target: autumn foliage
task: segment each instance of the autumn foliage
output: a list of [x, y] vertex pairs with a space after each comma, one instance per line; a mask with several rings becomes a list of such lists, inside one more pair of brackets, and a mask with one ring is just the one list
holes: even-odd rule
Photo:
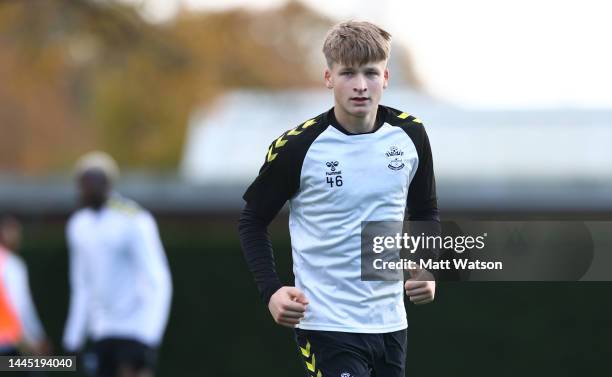
[[260, 11], [234, 10], [212, 13], [182, 12], [169, 23], [149, 24], [130, 6], [120, 3], [92, 1], [50, 0], [26, 1], [0, 1], [0, 170], [24, 174], [38, 174], [68, 169], [79, 154], [94, 148], [106, 150], [116, 157], [125, 168], [174, 169], [180, 159], [190, 113], [200, 106], [206, 106], [227, 89], [239, 88], [284, 89], [319, 85], [322, 59], [320, 45], [326, 31], [333, 22], [294, 1], [276, 9]]

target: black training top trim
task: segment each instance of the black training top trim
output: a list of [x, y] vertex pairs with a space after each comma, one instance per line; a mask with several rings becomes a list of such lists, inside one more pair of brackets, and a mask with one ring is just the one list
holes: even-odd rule
[[352, 133], [347, 131], [336, 119], [333, 106], [326, 114], [329, 124], [344, 134], [351, 136], [369, 134], [374, 133], [384, 124], [387, 117], [387, 107], [380, 105], [378, 105], [377, 116], [376, 115], [375, 125], [372, 131], [363, 133]]

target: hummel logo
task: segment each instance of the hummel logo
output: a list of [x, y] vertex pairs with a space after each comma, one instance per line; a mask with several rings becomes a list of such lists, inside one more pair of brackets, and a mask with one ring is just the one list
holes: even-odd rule
[[325, 171], [326, 178], [325, 182], [330, 185], [330, 188], [339, 187], [343, 185], [342, 175], [342, 171], [337, 169], [339, 165], [339, 161], [329, 161], [325, 164], [331, 171]]
[[331, 169], [332, 172], [334, 172], [339, 164], [339, 162], [337, 161], [331, 161], [333, 162], [328, 162], [327, 161], [326, 166]]

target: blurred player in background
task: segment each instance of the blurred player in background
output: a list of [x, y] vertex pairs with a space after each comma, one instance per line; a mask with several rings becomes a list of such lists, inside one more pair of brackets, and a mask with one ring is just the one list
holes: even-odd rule
[[82, 349], [87, 335], [93, 340], [93, 350], [96, 356], [96, 377], [110, 377], [153, 376], [157, 354], [166, 326], [170, 308], [172, 289], [168, 264], [155, 221], [151, 214], [137, 204], [112, 191], [112, 185], [118, 177], [119, 170], [114, 160], [103, 152], [91, 152], [80, 159], [76, 165], [76, 178], [82, 207], [70, 217], [67, 227], [67, 238], [70, 256], [70, 274], [71, 296], [69, 312], [64, 335], [64, 347], [69, 352], [74, 353]]
[[28, 280], [28, 274], [26, 266], [22, 259], [15, 254], [20, 248], [22, 233], [22, 226], [16, 218], [8, 216], [0, 217], [0, 355], [9, 356], [16, 356], [23, 352], [38, 355], [50, 355], [50, 346], [38, 317], [31, 295]]
[[[389, 77], [390, 34], [369, 22], [345, 22], [331, 29], [322, 48], [328, 64], [324, 77], [326, 87], [334, 92], [334, 107], [288, 131], [271, 143], [258, 176], [244, 194], [246, 204], [241, 215], [239, 230], [245, 258], [273, 318], [278, 324], [294, 328], [307, 375], [311, 377], [404, 377], [407, 342], [407, 323], [403, 291], [414, 304], [426, 304], [434, 300], [435, 283], [433, 274], [425, 270], [413, 270], [408, 281], [361, 281], [361, 227], [363, 221], [429, 221], [439, 230], [439, 220], [431, 149], [424, 126], [419, 119], [405, 112], [379, 104]], [[271, 243], [266, 228], [288, 200], [290, 212], [289, 226], [291, 238], [295, 286], [284, 286], [276, 273]]]

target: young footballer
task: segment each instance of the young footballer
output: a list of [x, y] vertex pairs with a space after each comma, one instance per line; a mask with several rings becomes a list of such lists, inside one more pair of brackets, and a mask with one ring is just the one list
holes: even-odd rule
[[[271, 143], [258, 176], [243, 195], [246, 203], [240, 218], [239, 231], [245, 258], [273, 318], [278, 324], [294, 328], [299, 348], [308, 376], [324, 377], [404, 376], [406, 354], [407, 324], [403, 298], [404, 291], [414, 304], [424, 304], [434, 300], [435, 280], [427, 270], [413, 270], [408, 281], [361, 281], [361, 227], [363, 221], [425, 220], [439, 222], [432, 157], [428, 138], [421, 122], [408, 113], [378, 104], [389, 79], [390, 34], [374, 24], [350, 21], [337, 25], [330, 30], [322, 48], [328, 64], [324, 76], [326, 87], [334, 92], [334, 107], [284, 133]], [[289, 200], [289, 218], [295, 286], [287, 286], [280, 281], [275, 269], [272, 247], [266, 228], [282, 207]]]
[[154, 373], [157, 351], [164, 333], [170, 309], [172, 290], [170, 271], [154, 218], [149, 212], [132, 201], [113, 193], [112, 186], [118, 175], [118, 167], [110, 156], [101, 152], [92, 152], [79, 159], [76, 168], [76, 178], [82, 207], [70, 217], [66, 231], [70, 257], [70, 275], [71, 295], [69, 311], [63, 341], [65, 349], [71, 354], [81, 350], [88, 336], [92, 341], [96, 359], [95, 377], [151, 377]]

